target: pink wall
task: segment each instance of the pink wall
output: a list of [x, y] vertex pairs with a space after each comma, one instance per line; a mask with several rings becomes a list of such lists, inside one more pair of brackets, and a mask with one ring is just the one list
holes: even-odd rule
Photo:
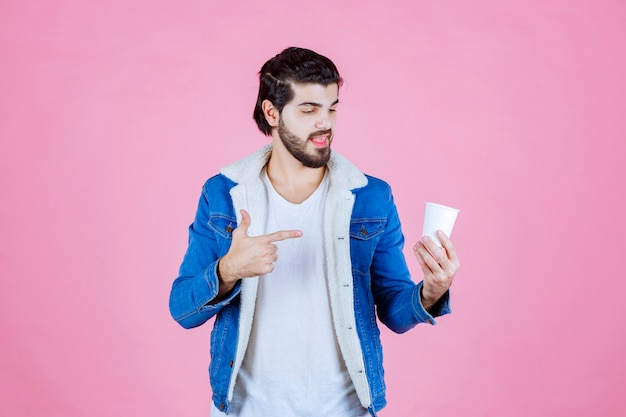
[[[384, 331], [389, 404], [381, 416], [625, 416], [626, 346], [623, 258], [626, 247], [625, 190], [626, 5], [618, 1], [415, 1], [375, 2], [349, 1], [289, 2], [123, 1], [3, 1], [0, 5], [0, 313], [0, 408], [5, 416], [199, 416], [208, 414], [210, 393], [206, 371], [210, 325], [187, 332], [170, 319], [166, 299], [186, 246], [186, 227], [192, 219], [202, 182], [219, 168], [264, 144], [250, 117], [256, 93], [256, 71], [265, 60], [290, 44], [312, 48], [333, 58], [345, 77], [336, 148], [366, 171], [392, 183], [407, 238], [412, 244], [420, 232], [424, 201], [432, 200], [462, 208], [453, 238], [464, 263], [453, 288], [453, 314], [401, 336]], [[410, 257], [410, 265], [420, 280], [418, 263]]]

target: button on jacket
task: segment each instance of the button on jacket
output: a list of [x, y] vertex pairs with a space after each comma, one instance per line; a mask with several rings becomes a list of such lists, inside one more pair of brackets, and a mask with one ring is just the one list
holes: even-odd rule
[[[404, 240], [390, 187], [385, 182], [362, 173], [342, 156], [333, 151], [328, 164], [329, 186], [324, 216], [325, 252], [327, 277], [334, 329], [341, 352], [361, 403], [373, 415], [386, 404], [382, 349], [376, 317], [394, 332], [402, 333], [423, 322], [435, 324], [434, 317], [449, 313], [449, 293], [432, 310], [426, 311], [419, 300], [422, 283], [416, 284], [411, 280], [403, 253]], [[258, 277], [241, 279], [227, 299], [215, 304], [209, 304], [218, 294], [217, 262], [228, 252], [232, 239], [232, 232], [240, 221], [240, 209], [246, 209], [253, 220], [248, 230], [251, 236], [264, 234], [263, 226], [253, 219], [266, 219], [265, 188], [259, 175], [269, 159], [272, 147], [268, 145], [245, 158], [226, 167], [204, 184], [195, 219], [189, 230], [189, 245], [170, 295], [170, 311], [174, 319], [186, 328], [193, 328], [216, 316], [211, 336], [211, 360], [209, 371], [214, 403], [218, 409], [228, 412], [236, 380], [248, 343], [254, 315]]]

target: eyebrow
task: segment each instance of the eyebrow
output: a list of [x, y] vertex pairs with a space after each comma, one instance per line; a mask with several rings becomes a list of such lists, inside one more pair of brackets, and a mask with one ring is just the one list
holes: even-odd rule
[[[297, 106], [310, 106], [319, 108], [324, 106], [322, 104], [313, 102], [303, 102], [305, 103], [301, 103]], [[329, 106], [331, 107], [337, 105], [339, 102], [339, 100], [337, 99]]]

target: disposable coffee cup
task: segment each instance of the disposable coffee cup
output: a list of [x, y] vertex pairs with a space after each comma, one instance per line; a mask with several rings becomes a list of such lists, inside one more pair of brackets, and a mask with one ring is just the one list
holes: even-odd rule
[[438, 246], [443, 247], [436, 234], [437, 230], [442, 230], [450, 238], [458, 214], [460, 210], [443, 205], [430, 202], [426, 202], [425, 212], [422, 236], [427, 236], [434, 240]]

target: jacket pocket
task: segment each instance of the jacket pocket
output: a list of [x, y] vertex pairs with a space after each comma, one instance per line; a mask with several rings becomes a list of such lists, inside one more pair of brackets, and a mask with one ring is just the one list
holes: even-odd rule
[[372, 261], [373, 255], [381, 235], [385, 232], [386, 219], [379, 218], [353, 219], [350, 225], [350, 241], [352, 268], [364, 274], [368, 274]]
[[369, 240], [374, 238], [378, 236], [384, 232], [384, 225], [387, 219], [352, 219], [350, 226], [350, 237], [355, 239], [362, 240]]
[[232, 234], [233, 230], [237, 227], [236, 219], [226, 215], [218, 214], [211, 214], [209, 218], [208, 223], [209, 227], [216, 233], [224, 239], [232, 239]]

